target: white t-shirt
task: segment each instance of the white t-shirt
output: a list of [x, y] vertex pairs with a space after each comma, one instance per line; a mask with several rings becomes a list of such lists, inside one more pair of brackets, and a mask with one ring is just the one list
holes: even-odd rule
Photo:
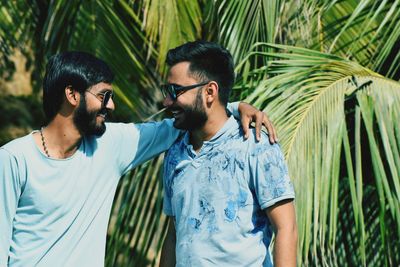
[[46, 157], [35, 144], [32, 133], [0, 147], [0, 266], [81, 266], [104, 266], [106, 235], [110, 212], [117, 185], [121, 176], [128, 171], [169, 148], [179, 135], [179, 131], [172, 126], [172, 120], [165, 120], [161, 122], [137, 124], [106, 123], [107, 129], [103, 136], [84, 138], [78, 150], [68, 159], [54, 159]]

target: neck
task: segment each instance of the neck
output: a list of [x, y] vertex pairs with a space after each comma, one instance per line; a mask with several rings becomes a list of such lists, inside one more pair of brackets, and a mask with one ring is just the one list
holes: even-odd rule
[[[80, 134], [73, 123], [72, 119], [68, 119], [57, 115], [55, 119], [50, 122], [47, 126], [43, 128], [41, 133], [43, 137], [41, 141], [43, 150], [46, 154], [52, 158], [67, 158], [73, 155], [78, 148], [82, 138], [81, 134]], [[46, 148], [47, 152], [43, 149]]]
[[213, 109], [215, 110], [209, 112], [208, 119], [204, 125], [204, 126], [196, 130], [190, 131], [190, 143], [193, 147], [196, 152], [199, 152], [204, 142], [210, 140], [224, 125], [228, 119], [225, 107], [219, 106]]

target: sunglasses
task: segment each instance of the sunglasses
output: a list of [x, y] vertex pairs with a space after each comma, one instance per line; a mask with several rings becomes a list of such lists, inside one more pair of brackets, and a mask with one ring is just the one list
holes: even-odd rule
[[102, 93], [99, 93], [95, 94], [89, 91], [86, 91], [96, 97], [98, 100], [102, 102], [102, 106], [100, 107], [104, 108], [106, 107], [110, 99], [114, 99], [114, 95], [112, 91], [108, 90]]
[[203, 86], [209, 83], [209, 81], [207, 82], [205, 82], [187, 86], [182, 86], [175, 84], [167, 84], [161, 85], [161, 87], [160, 88], [165, 99], [168, 95], [169, 95], [173, 101], [176, 101], [177, 97], [184, 92], [198, 87], [201, 86]]

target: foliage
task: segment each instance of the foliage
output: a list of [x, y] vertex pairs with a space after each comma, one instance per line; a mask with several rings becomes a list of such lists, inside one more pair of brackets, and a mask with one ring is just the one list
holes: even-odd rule
[[39, 128], [44, 119], [44, 115], [41, 108], [41, 103], [35, 97], [31, 96], [13, 96], [9, 95], [7, 96], [2, 96], [0, 99], [0, 146], [5, 144], [10, 140], [18, 137], [25, 134], [33, 129]]
[[[49, 56], [59, 51], [74, 49], [88, 51], [106, 60], [118, 75], [114, 86], [120, 111], [124, 120], [142, 120], [159, 109], [161, 96], [156, 86], [165, 78], [165, 56], [168, 49], [185, 42], [200, 38], [220, 42], [231, 51], [237, 63], [237, 83], [231, 99], [244, 99], [265, 110], [277, 127], [297, 193], [296, 205], [299, 229], [299, 265], [332, 266], [399, 266], [400, 214], [399, 162], [400, 136], [398, 123], [400, 114], [399, 95], [400, 63], [400, 0], [251, 0], [247, 1], [221, 0], [210, 1], [152, 0], [128, 1], [83, 1], [49, 0], [10, 1], [2, 0], [0, 11], [0, 52], [5, 61], [0, 63], [0, 74], [3, 79], [11, 79], [14, 70], [9, 56], [17, 49], [22, 51], [30, 64], [35, 66], [32, 81], [39, 95], [43, 68]], [[160, 157], [143, 165], [123, 179], [117, 193], [110, 226], [106, 261], [109, 266], [123, 266], [130, 264], [135, 266], [156, 265], [162, 239], [166, 228], [165, 219], [161, 212]]]
[[[400, 199], [399, 160], [399, 129], [396, 123], [400, 115], [400, 84], [389, 80], [353, 62], [311, 50], [279, 45], [258, 44], [270, 46], [279, 50], [264, 56], [272, 56], [266, 68], [254, 69], [244, 75], [247, 77], [258, 76], [263, 72], [271, 75], [270, 79], [250, 82], [259, 84], [246, 100], [260, 107], [268, 103], [265, 110], [275, 123], [282, 138], [282, 146], [289, 164], [289, 169], [295, 185], [297, 198], [296, 202], [299, 233], [299, 249], [309, 257], [304, 258], [304, 264], [333, 266], [369, 264], [373, 266], [395, 265], [400, 261], [398, 240], [387, 239], [388, 236], [400, 234]], [[379, 203], [376, 208], [380, 214], [374, 218], [365, 218], [365, 213], [373, 203]], [[347, 191], [351, 200], [351, 206], [339, 205], [341, 191]], [[337, 217], [344, 213], [348, 214], [355, 225], [340, 224]], [[348, 241], [345, 232], [354, 233], [355, 238], [350, 240], [353, 251], [342, 245]], [[248, 80], [241, 80], [237, 90], [248, 87]], [[375, 232], [378, 225], [380, 229], [380, 236]], [[374, 239], [374, 243], [366, 243], [369, 238]]]

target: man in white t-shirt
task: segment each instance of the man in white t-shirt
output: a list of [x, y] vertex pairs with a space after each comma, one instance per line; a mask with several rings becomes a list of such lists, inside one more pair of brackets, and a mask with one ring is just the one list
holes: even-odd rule
[[[104, 266], [106, 234], [113, 199], [119, 179], [126, 172], [169, 148], [181, 132], [174, 128], [172, 120], [139, 124], [105, 123], [106, 115], [114, 109], [112, 82], [113, 74], [105, 62], [87, 53], [81, 52], [65, 52], [53, 56], [48, 63], [43, 88], [43, 108], [48, 122], [46, 126], [27, 135], [12, 141], [0, 148], [0, 266]], [[245, 120], [261, 118], [260, 112], [254, 110], [247, 105], [242, 105]], [[237, 111], [237, 107], [233, 106], [233, 112]], [[263, 122], [269, 124], [264, 117]]]

